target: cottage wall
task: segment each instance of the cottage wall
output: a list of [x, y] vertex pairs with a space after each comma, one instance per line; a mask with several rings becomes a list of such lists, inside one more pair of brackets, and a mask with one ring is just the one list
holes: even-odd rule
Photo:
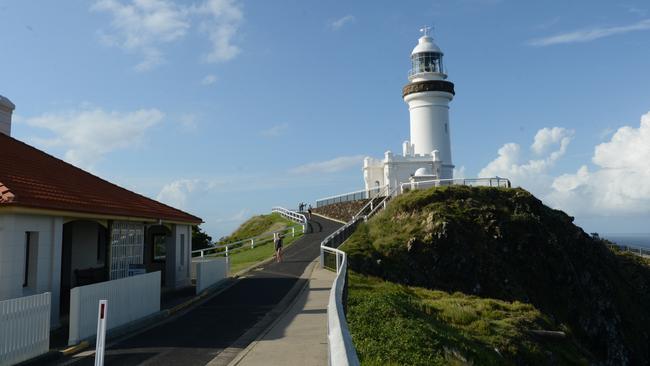
[[[52, 295], [52, 325], [58, 324], [59, 304], [62, 236], [63, 218], [59, 217], [15, 214], [0, 214], [0, 301], [50, 291]], [[28, 283], [24, 286], [25, 273], [27, 232], [31, 232], [30, 251], [31, 258], [28, 279]]]

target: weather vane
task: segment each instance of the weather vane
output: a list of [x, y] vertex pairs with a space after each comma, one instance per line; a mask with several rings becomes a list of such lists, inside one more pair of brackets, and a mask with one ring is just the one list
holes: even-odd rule
[[429, 36], [430, 33], [433, 27], [425, 26], [419, 30], [422, 32], [424, 36]]

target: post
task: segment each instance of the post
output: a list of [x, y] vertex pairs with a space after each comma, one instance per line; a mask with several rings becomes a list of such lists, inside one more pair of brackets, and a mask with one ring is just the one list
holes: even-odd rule
[[339, 253], [337, 252], [335, 253], [336, 257], [336, 271], [338, 274], [340, 264]]
[[204, 250], [201, 250], [200, 253], [200, 257], [203, 258], [204, 256]]
[[291, 228], [292, 232], [292, 237], [295, 237], [295, 227], [293, 227]]
[[254, 249], [254, 240], [256, 239], [252, 238], [251, 241], [251, 249]]
[[228, 258], [229, 254], [229, 247], [230, 246], [226, 245], [225, 254], [226, 258]]
[[97, 333], [96, 342], [95, 366], [104, 366], [105, 337], [106, 331], [107, 304], [107, 300], [99, 300], [98, 317]]
[[322, 247], [320, 249], [320, 262], [321, 268], [324, 268], [324, 259], [325, 261], [324, 251]]

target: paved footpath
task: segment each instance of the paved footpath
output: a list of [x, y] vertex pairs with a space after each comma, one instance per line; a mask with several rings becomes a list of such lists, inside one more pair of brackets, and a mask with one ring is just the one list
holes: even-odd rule
[[334, 272], [323, 269], [317, 264], [311, 274], [309, 284], [300, 294], [288, 310], [277, 320], [270, 330], [257, 341], [247, 347], [230, 366], [299, 365], [306, 366], [323, 366], [328, 364], [327, 339], [327, 308], [331, 286], [335, 276]]
[[[257, 324], [262, 320], [270, 324], [274, 309], [292, 289], [302, 287], [309, 279], [309, 272], [303, 275], [308, 267], [319, 255], [320, 242], [328, 235], [336, 230], [342, 224], [314, 216], [310, 223], [314, 231], [308, 234], [286, 249], [283, 263], [266, 264], [252, 271], [246, 276], [237, 280], [234, 285], [183, 314], [172, 318], [152, 328], [109, 346], [105, 356], [105, 365], [207, 365], [227, 365], [267, 327]], [[94, 365], [94, 353], [89, 351], [72, 358], [59, 360], [59, 364], [86, 365]], [[276, 318], [281, 312], [275, 314]]]

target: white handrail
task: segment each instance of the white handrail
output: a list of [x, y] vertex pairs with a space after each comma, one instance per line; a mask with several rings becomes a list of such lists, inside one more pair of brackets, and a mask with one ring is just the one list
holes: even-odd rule
[[[226, 258], [232, 253], [247, 248], [249, 243], [251, 249], [258, 245], [262, 244], [266, 242], [272, 241], [276, 234], [291, 234], [294, 238], [296, 233], [295, 227], [290, 227], [288, 228], [266, 233], [253, 237], [243, 239], [238, 241], [221, 244], [217, 244], [208, 248], [198, 249], [191, 252], [193, 255], [198, 253], [197, 257], [203, 257], [207, 254], [217, 251], [225, 247], [225, 251], [214, 254], [223, 254]], [[302, 214], [280, 207], [274, 207], [271, 212], [276, 212], [293, 221], [301, 224], [302, 231], [303, 235], [306, 231], [307, 225], [307, 218]]]
[[344, 310], [343, 299], [346, 286], [347, 266], [347, 256], [345, 252], [330, 246], [333, 242], [338, 242], [339, 246], [353, 231], [361, 220], [361, 215], [354, 218], [350, 221], [325, 238], [321, 243], [320, 247], [321, 251], [320, 259], [321, 267], [324, 267], [325, 261], [325, 252], [336, 254], [336, 276], [330, 291], [330, 296], [328, 306], [328, 345], [329, 365], [358, 366], [360, 363], [354, 347], [347, 323]]
[[304, 225], [307, 224], [307, 219], [305, 215], [282, 207], [277, 206], [272, 208], [272, 212], [275, 212], [281, 214], [282, 216], [287, 218], [298, 223], [300, 223]]
[[334, 248], [325, 247], [323, 250], [333, 253], [337, 256], [337, 274], [330, 292], [328, 304], [328, 343], [329, 365], [344, 366], [356, 366], [360, 364], [352, 339], [345, 316], [345, 312], [343, 302], [343, 296], [346, 284], [347, 262], [347, 258], [346, 253]]
[[380, 193], [386, 186], [382, 186], [365, 190], [361, 190], [345, 193], [327, 197], [321, 198], [316, 201], [316, 207], [319, 207], [334, 203], [354, 201], [365, 199], [372, 198]]
[[508, 178], [494, 177], [492, 178], [482, 178], [460, 179], [439, 179], [415, 182], [405, 182], [400, 184], [400, 193], [404, 193], [405, 190], [409, 189], [413, 190], [423, 188], [458, 185], [477, 186], [502, 187], [511, 188], [511, 183]]

